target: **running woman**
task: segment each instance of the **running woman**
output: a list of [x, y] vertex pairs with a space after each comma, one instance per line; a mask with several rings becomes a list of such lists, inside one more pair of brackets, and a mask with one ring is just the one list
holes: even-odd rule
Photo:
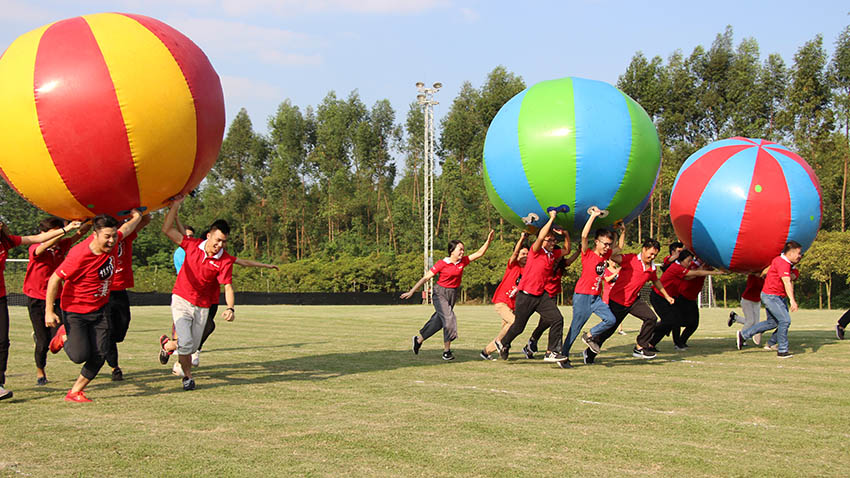
[[603, 320], [591, 330], [590, 334], [584, 333], [581, 340], [597, 355], [600, 351], [597, 340], [593, 340], [614, 324], [616, 319], [608, 305], [602, 301], [601, 295], [604, 271], [608, 266], [608, 261], [615, 252], [612, 248], [614, 241], [614, 235], [611, 230], [603, 228], [596, 229], [594, 247], [589, 246], [589, 236], [594, 220], [603, 213], [598, 207], [592, 206], [589, 211], [590, 215], [581, 233], [581, 256], [582, 272], [575, 286], [573, 301], [573, 316], [568, 335], [563, 345], [562, 352], [566, 356], [581, 330], [592, 314], [599, 316]]
[[[45, 326], [45, 300], [48, 281], [55, 270], [62, 262], [73, 245], [87, 233], [91, 226], [91, 222], [87, 222], [70, 237], [59, 235], [48, 241], [38, 244], [31, 244], [28, 251], [29, 258], [23, 286], [23, 292], [28, 298], [27, 308], [33, 329], [35, 341], [34, 355], [36, 367], [37, 385], [42, 386], [48, 383], [45, 368], [49, 344], [58, 329]], [[42, 233], [68, 228], [65, 221], [56, 217], [50, 217], [41, 221], [39, 228]], [[59, 309], [59, 304], [54, 302], [54, 309]]]
[[424, 341], [441, 329], [443, 330], [444, 348], [442, 359], [448, 361], [456, 359], [451, 350], [451, 342], [457, 339], [457, 320], [453, 308], [456, 302], [465, 266], [484, 256], [494, 237], [494, 231], [490, 230], [486, 242], [474, 253], [465, 257], [464, 244], [458, 240], [449, 241], [448, 248], [449, 256], [437, 262], [423, 276], [409, 291], [400, 295], [401, 299], [408, 299], [426, 282], [435, 276], [439, 277], [433, 289], [432, 299], [435, 311], [430, 318], [420, 330], [419, 335], [413, 336], [412, 345], [413, 352], [418, 355], [420, 347]]
[[523, 332], [531, 315], [537, 311], [540, 315], [541, 323], [549, 325], [548, 346], [549, 351], [544, 357], [545, 362], [568, 362], [568, 358], [560, 353], [559, 349], [563, 334], [563, 318], [556, 304], [545, 290], [546, 283], [553, 275], [555, 263], [554, 248], [556, 241], [556, 236], [552, 229], [553, 222], [559, 212], [555, 209], [550, 209], [548, 222], [539, 230], [537, 238], [530, 249], [527, 261], [518, 288], [514, 323], [502, 339], [496, 342], [502, 361], [508, 359], [511, 342]]
[[[743, 346], [745, 341], [757, 334], [776, 329], [770, 340], [778, 342], [777, 358], [789, 358], [793, 356], [789, 349], [788, 331], [791, 321], [790, 312], [796, 312], [798, 305], [795, 299], [792, 278], [792, 272], [802, 258], [802, 246], [797, 242], [792, 240], [786, 243], [781, 254], [772, 260], [765, 279], [765, 283], [760, 296], [767, 312], [767, 319], [737, 333], [736, 347], [740, 350]], [[786, 297], [790, 304], [790, 308], [786, 301]]]
[[173, 242], [185, 250], [185, 260], [176, 279], [172, 294], [171, 312], [177, 340], [169, 341], [166, 335], [160, 336], [160, 350], [159, 357], [162, 364], [167, 363], [169, 357], [176, 349], [183, 373], [182, 384], [184, 392], [194, 390], [196, 385], [191, 372], [191, 355], [198, 349], [209, 315], [209, 308], [215, 303], [220, 292], [220, 285], [224, 286], [227, 308], [223, 314], [224, 321], [233, 321], [235, 317], [235, 291], [232, 285], [232, 269], [235, 258], [227, 253], [224, 249], [230, 230], [228, 223], [223, 220], [218, 220], [213, 223], [204, 238], [191, 238], [182, 234], [175, 224], [179, 209], [186, 196], [178, 195], [173, 200], [162, 226], [162, 232]]
[[22, 245], [27, 246], [46, 242], [62, 236], [68, 231], [80, 228], [81, 223], [75, 221], [64, 227], [35, 235], [19, 236], [11, 234], [7, 225], [0, 221], [0, 400], [12, 398], [13, 392], [5, 388], [5, 373], [7, 369], [8, 357], [10, 343], [9, 336], [9, 325], [10, 325], [5, 284], [4, 273], [9, 250]]
[[123, 342], [129, 327], [131, 317], [129, 297], [127, 289], [134, 287], [134, 278], [132, 266], [133, 244], [138, 235], [139, 231], [149, 224], [151, 219], [150, 215], [145, 215], [136, 229], [130, 234], [117, 244], [116, 265], [110, 288], [107, 317], [109, 321], [110, 347], [106, 357], [106, 362], [112, 369], [111, 377], [112, 381], [120, 381], [124, 379], [123, 372], [118, 363], [118, 349], [117, 344]]
[[131, 219], [120, 226], [117, 220], [107, 215], [98, 215], [92, 221], [93, 234], [70, 250], [67, 257], [50, 277], [47, 288], [45, 322], [48, 327], [60, 325], [60, 319], [54, 307], [54, 302], [61, 288], [61, 308], [64, 313], [64, 325], [60, 327], [51, 343], [51, 351], [56, 351], [64, 346], [67, 355], [75, 363], [83, 365], [80, 375], [65, 397], [68, 402], [90, 402], [84, 392], [86, 387], [96, 376], [103, 365], [111, 342], [109, 335], [108, 308], [109, 288], [116, 265], [117, 246], [127, 235], [132, 234], [142, 219], [141, 213], [135, 209], [131, 212]]
[[[737, 322], [742, 324], [742, 329], [748, 328], [759, 322], [760, 312], [761, 307], [760, 296], [764, 283], [764, 278], [769, 268], [765, 268], [760, 274], [748, 274], [745, 288], [741, 296], [741, 308], [744, 314], [743, 317], [737, 314], [733, 311], [730, 312], [727, 324], [730, 327]], [[756, 345], [760, 345], [761, 338], [761, 334], [756, 334], [751, 338]]]
[[[615, 318], [615, 323], [594, 338], [598, 348], [616, 331], [617, 327], [629, 313], [643, 321], [642, 325], [636, 338], [636, 344], [632, 353], [635, 358], [650, 359], [655, 357], [655, 353], [651, 351], [649, 342], [652, 336], [657, 318], [655, 314], [646, 302], [640, 299], [640, 291], [647, 282], [655, 284], [669, 302], [673, 303], [673, 298], [669, 296], [657, 276], [657, 270], [653, 262], [660, 249], [660, 244], [655, 239], [647, 239], [642, 245], [641, 252], [637, 254], [625, 254], [614, 258], [621, 266], [618, 279], [612, 287], [609, 302], [609, 306]], [[594, 363], [597, 353], [588, 343], [588, 348], [583, 353], [583, 357], [586, 364]]]
[[501, 317], [502, 325], [500, 330], [496, 337], [478, 355], [485, 360], [495, 360], [492, 354], [497, 351], [495, 342], [501, 340], [514, 321], [514, 316], [517, 288], [521, 278], [522, 270], [526, 263], [528, 252], [528, 247], [525, 242], [528, 233], [523, 232], [517, 242], [507, 263], [505, 272], [492, 298], [492, 302], [497, 313]]

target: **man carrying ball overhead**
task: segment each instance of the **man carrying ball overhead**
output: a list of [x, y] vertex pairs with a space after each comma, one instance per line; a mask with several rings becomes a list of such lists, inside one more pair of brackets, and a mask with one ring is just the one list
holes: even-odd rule
[[[160, 361], [165, 364], [168, 356], [176, 350], [183, 374], [182, 381], [183, 389], [187, 391], [195, 389], [195, 382], [191, 374], [192, 362], [191, 356], [199, 347], [209, 315], [209, 308], [216, 302], [222, 284], [225, 288], [225, 298], [227, 307], [222, 316], [227, 322], [235, 319], [235, 293], [232, 283], [232, 268], [235, 261], [234, 257], [226, 253], [224, 249], [230, 229], [228, 223], [223, 220], [215, 220], [205, 238], [195, 238], [182, 235], [175, 225], [178, 211], [185, 196], [179, 194], [173, 201], [163, 223], [162, 230], [170, 240], [185, 250], [185, 258], [173, 288], [171, 309], [174, 326], [178, 339], [170, 342], [164, 334], [160, 339]], [[164, 354], [166, 361], [162, 360]]]

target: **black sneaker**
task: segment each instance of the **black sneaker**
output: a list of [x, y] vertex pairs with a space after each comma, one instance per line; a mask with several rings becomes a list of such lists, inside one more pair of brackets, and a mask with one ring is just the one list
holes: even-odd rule
[[[500, 346], [499, 349], [499, 355], [502, 360], [508, 360], [509, 352], [510, 347]], [[498, 341], [496, 345], [501, 345]]]
[[568, 357], [557, 352], [547, 352], [544, 356], [544, 362], [562, 362], [569, 359]]
[[534, 357], [534, 351], [532, 351], [529, 345], [525, 345], [522, 350], [525, 355], [527, 359], [533, 359]]
[[836, 327], [836, 335], [839, 340], [844, 340], [845, 332], [845, 328], [837, 324]]
[[49, 382], [47, 378], [45, 377], [38, 377], [37, 380], [36, 384], [39, 386], [42, 386], [47, 385], [48, 381]]
[[633, 350], [633, 357], [645, 359], [651, 359], [656, 357], [656, 354], [645, 349], [638, 349], [636, 346]]
[[456, 358], [455, 357], [451, 351], [452, 350], [447, 350], [449, 351], [444, 351], [442, 354], [442, 359], [448, 361], [454, 360]]
[[736, 332], [736, 348], [740, 351], [743, 347], [744, 342], [745, 344], [745, 339], [744, 339], [740, 330]]
[[736, 322], [736, 313], [733, 311], [732, 310], [729, 314], [729, 318], [727, 322], [727, 326], [730, 327]]
[[122, 381], [124, 380], [123, 373], [119, 366], [112, 370], [111, 380], [114, 381]]
[[650, 347], [645, 347], [645, 351], [646, 350], [650, 352], [656, 353], [656, 354], [660, 352], [655, 346], [648, 346]]
[[182, 381], [183, 389], [184, 391], [188, 391], [195, 390], [195, 382], [193, 378], [188, 377], [184, 377]]
[[601, 347], [594, 341], [592, 337], [585, 332], [581, 335], [582, 342], [584, 342], [594, 353], [599, 354], [601, 349]]
[[568, 359], [566, 360], [565, 360], [557, 362], [557, 364], [560, 368], [565, 369], [569, 369], [573, 367]]
[[529, 339], [527, 346], [532, 352], [538, 352], [537, 340], [531, 339]]
[[793, 355], [790, 351], [787, 351], [783, 352], [777, 352], [777, 357], [780, 358], [789, 358], [793, 357]]
[[418, 341], [418, 337], [417, 336], [413, 336], [412, 340], [413, 342], [412, 349], [414, 353], [414, 354], [418, 355], [420, 349], [422, 344]]
[[491, 355], [486, 353], [485, 350], [482, 349], [479, 354], [480, 357], [484, 360], [492, 361], [497, 359]]

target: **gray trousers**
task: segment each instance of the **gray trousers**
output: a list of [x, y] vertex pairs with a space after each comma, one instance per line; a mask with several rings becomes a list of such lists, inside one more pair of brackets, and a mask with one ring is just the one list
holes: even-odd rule
[[458, 338], [457, 329], [457, 320], [453, 308], [456, 301], [458, 290], [457, 288], [448, 288], [435, 284], [433, 291], [432, 298], [433, 304], [435, 308], [435, 312], [420, 330], [420, 334], [423, 341], [433, 335], [442, 328], [444, 337], [444, 342], [451, 342]]

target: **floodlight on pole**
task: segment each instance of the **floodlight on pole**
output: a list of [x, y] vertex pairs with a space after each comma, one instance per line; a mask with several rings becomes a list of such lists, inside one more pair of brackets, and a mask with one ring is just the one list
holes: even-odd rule
[[[424, 153], [423, 160], [424, 168], [423, 207], [423, 256], [424, 274], [430, 269], [434, 262], [433, 254], [434, 224], [433, 216], [434, 174], [434, 125], [433, 106], [439, 104], [432, 96], [443, 86], [440, 82], [433, 83], [433, 88], [426, 88], [424, 82], [416, 82], [418, 92], [417, 103], [423, 106], [424, 120]], [[432, 301], [433, 279], [426, 283], [423, 292], [423, 302], [428, 303]]]

